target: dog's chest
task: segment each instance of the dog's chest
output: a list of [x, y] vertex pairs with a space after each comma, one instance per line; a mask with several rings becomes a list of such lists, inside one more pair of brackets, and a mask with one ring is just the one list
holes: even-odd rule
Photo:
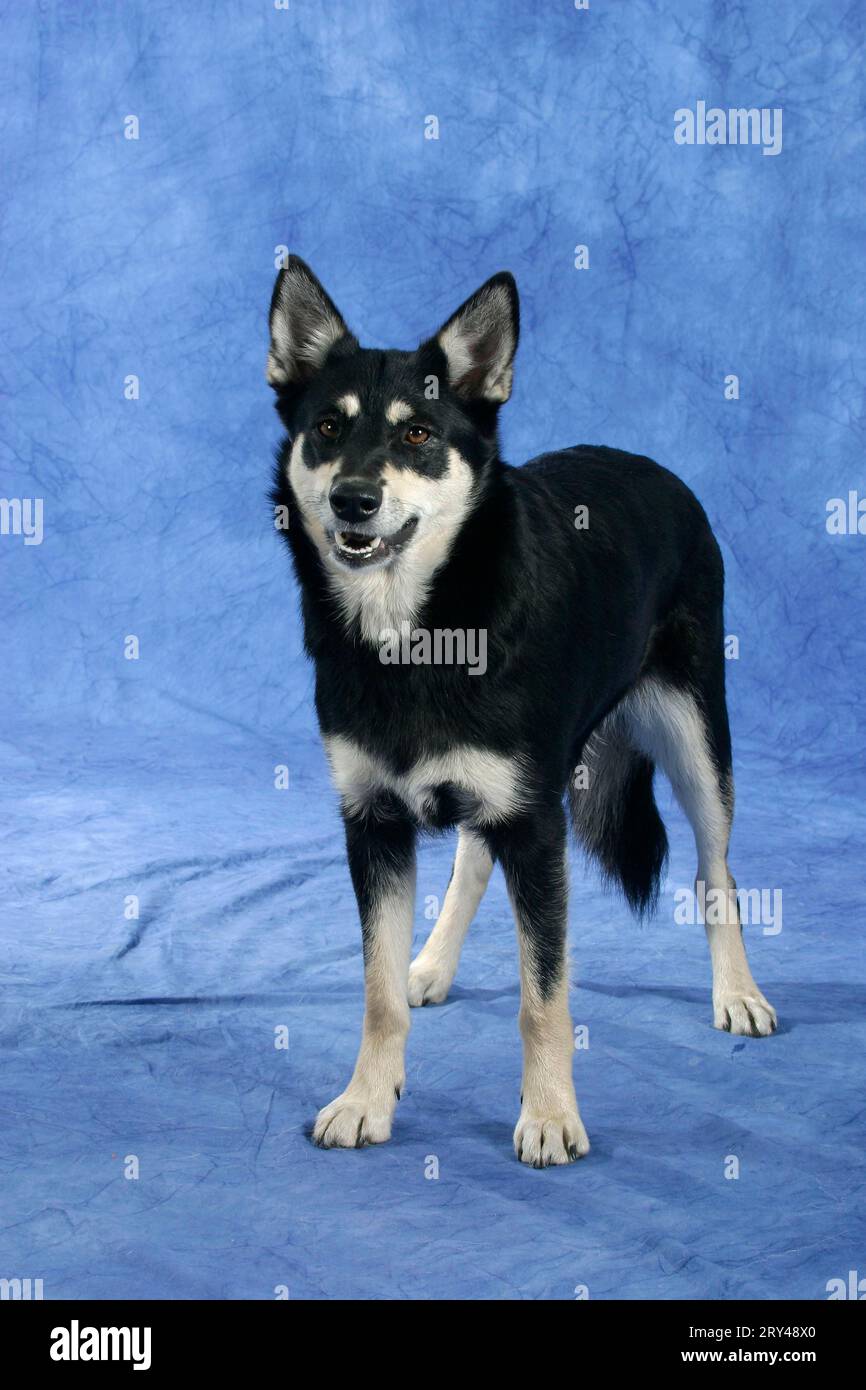
[[469, 745], [457, 745], [446, 753], [419, 757], [409, 768], [396, 772], [388, 762], [345, 736], [333, 735], [324, 740], [335, 784], [347, 809], [354, 814], [363, 810], [385, 795], [394, 795], [421, 826], [443, 828], [454, 823], [492, 825], [507, 819], [519, 811], [524, 802], [524, 789], [519, 760], [485, 749]]

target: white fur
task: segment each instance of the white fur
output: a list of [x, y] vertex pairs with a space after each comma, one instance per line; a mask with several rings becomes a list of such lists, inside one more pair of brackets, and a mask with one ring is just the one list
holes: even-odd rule
[[390, 403], [386, 410], [386, 419], [390, 425], [396, 425], [411, 418], [414, 413], [413, 407], [404, 401], [400, 400], [395, 400]]
[[351, 811], [362, 811], [380, 791], [396, 794], [422, 823], [426, 820], [436, 788], [450, 783], [467, 793], [477, 804], [471, 823], [478, 826], [492, 825], [507, 819], [523, 806], [523, 776], [519, 760], [468, 745], [458, 746], [446, 754], [423, 757], [405, 774], [396, 774], [383, 762], [348, 738], [336, 734], [324, 740], [336, 787]]
[[492, 871], [493, 861], [482, 838], [461, 826], [451, 880], [448, 886], [444, 903], [431, 935], [409, 970], [409, 1001], [412, 1006], [443, 1002], [453, 982], [465, 936], [484, 894]]
[[360, 400], [357, 394], [353, 393], [348, 393], [337, 400], [336, 404], [343, 413], [349, 418], [355, 418], [360, 414], [361, 406]]
[[342, 464], [342, 459], [338, 458], [329, 464], [311, 470], [302, 462], [306, 436], [301, 431], [294, 440], [286, 470], [292, 490], [299, 507], [304, 526], [323, 558], [327, 559], [332, 548], [327, 536], [324, 522], [330, 509], [327, 505], [327, 498], [332, 484]]

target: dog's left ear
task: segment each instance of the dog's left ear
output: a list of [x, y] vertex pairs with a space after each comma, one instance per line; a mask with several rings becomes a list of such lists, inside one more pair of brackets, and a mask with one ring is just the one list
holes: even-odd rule
[[448, 364], [449, 383], [456, 394], [469, 401], [481, 401], [498, 405], [508, 400], [511, 392], [514, 359], [519, 333], [519, 305], [517, 289], [513, 276], [507, 272], [501, 272], [484, 283], [445, 323], [434, 339], [444, 353]]

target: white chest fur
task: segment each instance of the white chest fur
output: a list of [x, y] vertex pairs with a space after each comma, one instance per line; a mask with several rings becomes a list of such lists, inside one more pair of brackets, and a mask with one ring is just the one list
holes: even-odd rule
[[407, 772], [397, 775], [384, 763], [349, 739], [338, 735], [325, 739], [325, 745], [336, 787], [350, 810], [360, 811], [384, 791], [396, 795], [422, 824], [427, 820], [435, 803], [437, 790], [446, 785], [458, 789], [472, 806], [470, 823], [482, 826], [501, 822], [520, 810], [524, 801], [520, 760], [472, 746], [458, 745], [447, 753], [421, 759]]

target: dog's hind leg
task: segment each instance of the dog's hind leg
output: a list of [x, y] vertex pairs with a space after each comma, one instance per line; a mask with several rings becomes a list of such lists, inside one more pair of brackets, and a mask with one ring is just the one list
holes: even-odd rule
[[482, 838], [470, 830], [461, 828], [452, 874], [441, 911], [430, 936], [409, 970], [409, 1004], [415, 1006], [444, 1002], [455, 976], [466, 934], [486, 889], [493, 866], [492, 858]]
[[365, 1010], [362, 1038], [354, 1073], [345, 1091], [317, 1114], [312, 1140], [323, 1147], [354, 1147], [386, 1141], [390, 1136], [394, 1109], [404, 1084], [405, 1041], [409, 1030], [409, 1012], [406, 993], [413, 920], [415, 881], [415, 829], [394, 800], [343, 809], [349, 864], [361, 918], [365, 981]]
[[627, 699], [625, 707], [635, 743], [668, 775], [675, 793], [690, 822], [695, 838], [698, 858], [696, 892], [703, 911], [713, 969], [714, 1026], [739, 1034], [766, 1036], [776, 1030], [776, 1012], [755, 983], [746, 955], [739, 915], [736, 884], [728, 869], [727, 855], [733, 809], [730, 740], [724, 694], [723, 655], [719, 656], [698, 673], [700, 684], [697, 689], [677, 686], [655, 676], [643, 680]]
[[501, 862], [517, 922], [521, 969], [521, 998], [519, 1019], [524, 1053], [521, 1112], [514, 1134], [515, 1151], [522, 1162], [537, 1167], [566, 1164], [589, 1152], [589, 1142], [577, 1107], [572, 1074], [574, 1042], [568, 1002], [567, 935], [567, 867], [565, 817], [561, 803], [522, 819], [519, 823], [490, 830], [488, 837], [497, 859]]

